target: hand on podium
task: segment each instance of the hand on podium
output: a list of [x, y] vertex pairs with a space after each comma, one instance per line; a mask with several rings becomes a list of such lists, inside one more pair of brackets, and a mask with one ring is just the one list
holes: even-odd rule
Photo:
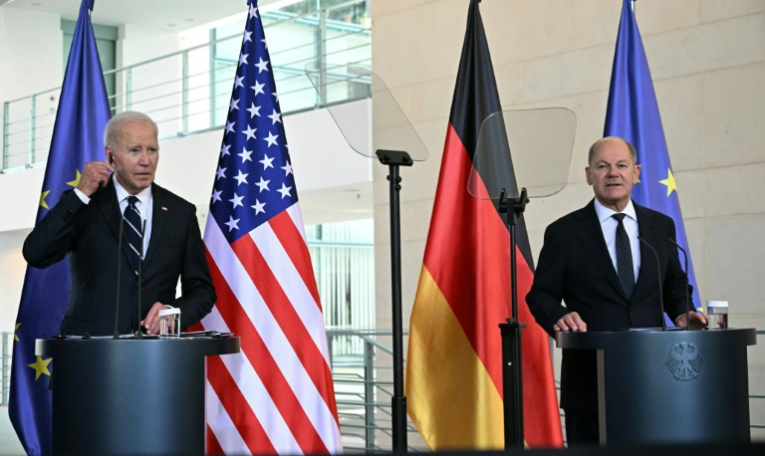
[[151, 308], [147, 314], [146, 318], [140, 322], [140, 325], [146, 328], [146, 333], [150, 335], [158, 334], [160, 325], [159, 312], [161, 310], [167, 309], [168, 307], [160, 302], [156, 302]]
[[[688, 314], [683, 314], [679, 316], [676, 322], [676, 325], [683, 328], [688, 327], [692, 330], [696, 330], [701, 329], [707, 327], [708, 323], [708, 319], [704, 315], [694, 311], [692, 311]], [[690, 327], [688, 324], [688, 315], [690, 315]]]
[[581, 318], [577, 312], [570, 312], [557, 321], [554, 325], [554, 330], [557, 332], [587, 332], [587, 325]]

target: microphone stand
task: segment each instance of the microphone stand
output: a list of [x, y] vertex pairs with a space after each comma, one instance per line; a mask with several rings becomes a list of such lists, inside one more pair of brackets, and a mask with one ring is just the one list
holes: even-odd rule
[[121, 215], [120, 221], [118, 245], [117, 266], [116, 300], [115, 309], [115, 318], [113, 338], [115, 339], [119, 339], [119, 318], [120, 296], [121, 273], [122, 245], [124, 230], [124, 219]]
[[661, 272], [661, 264], [659, 258], [658, 253], [654, 247], [644, 239], [642, 237], [638, 236], [639, 241], [648, 247], [653, 253], [655, 257], [657, 270], [658, 279], [660, 311], [660, 317], [662, 325], [662, 330], [666, 332], [667, 327], [664, 315], [664, 308], [663, 286]]
[[506, 222], [510, 235], [510, 247], [511, 303], [512, 317], [505, 323], [499, 325], [501, 331], [502, 339], [503, 379], [504, 401], [503, 405], [505, 449], [524, 448], [523, 384], [522, 373], [522, 330], [526, 325], [521, 323], [518, 316], [516, 240], [516, 228], [517, 222], [525, 210], [525, 206], [529, 202], [526, 188], [523, 188], [518, 198], [507, 198], [505, 189], [501, 190], [498, 206], [500, 214], [506, 214]]
[[672, 244], [681, 251], [683, 252], [684, 258], [684, 269], [686, 277], [686, 286], [685, 290], [686, 298], [686, 325], [685, 330], [691, 330], [690, 309], [690, 288], [688, 272], [688, 255], [685, 249], [679, 245], [676, 241], [671, 238], [668, 238], [671, 244]]
[[141, 254], [138, 263], [138, 278], [137, 303], [137, 330], [135, 336], [138, 339], [142, 339], [143, 336], [140, 324], [141, 318], [141, 314], [142, 284], [142, 267], [144, 252], [144, 238], [145, 234], [146, 220], [142, 220], [141, 241]]
[[389, 168], [390, 210], [391, 254], [392, 280], [392, 305], [394, 393], [391, 400], [392, 410], [392, 428], [393, 452], [407, 452], [408, 447], [407, 441], [406, 402], [404, 390], [403, 341], [401, 267], [400, 226], [400, 202], [399, 195], [402, 180], [399, 174], [399, 166], [413, 166], [413, 161], [407, 152], [401, 151], [378, 149], [376, 154], [380, 162]]

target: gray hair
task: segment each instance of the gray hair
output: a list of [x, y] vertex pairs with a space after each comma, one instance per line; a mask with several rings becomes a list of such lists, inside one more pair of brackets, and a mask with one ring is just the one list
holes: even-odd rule
[[618, 140], [624, 143], [628, 148], [633, 164], [637, 164], [636, 150], [632, 144], [628, 141], [622, 138], [614, 136], [608, 136], [610, 137], [605, 137], [598, 140], [590, 147], [588, 157], [588, 165], [592, 165], [592, 161], [596, 152], [598, 147], [604, 142], [610, 140]]
[[117, 114], [109, 120], [104, 130], [104, 145], [109, 147], [110, 149], [114, 149], [120, 127], [125, 123], [138, 122], [149, 122], [154, 128], [155, 132], [159, 132], [156, 123], [147, 115], [143, 113], [135, 111], [126, 111]]

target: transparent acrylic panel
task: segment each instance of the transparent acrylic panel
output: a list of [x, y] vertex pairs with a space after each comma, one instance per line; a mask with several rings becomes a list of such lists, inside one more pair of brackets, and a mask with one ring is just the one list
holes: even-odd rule
[[[345, 65], [327, 66], [314, 63], [307, 64], [305, 71], [319, 95], [322, 105], [326, 106], [351, 148], [365, 157], [375, 157], [375, 152], [380, 149], [406, 151], [414, 161], [424, 161], [429, 154], [426, 147], [382, 79], [369, 69], [357, 66]], [[369, 122], [374, 122], [375, 129], [371, 145], [364, 136], [362, 130], [357, 127], [358, 123], [353, 110], [345, 109], [341, 102], [353, 97], [357, 98], [365, 89], [372, 97], [372, 116]]]
[[484, 120], [480, 131], [468, 184], [468, 192], [476, 198], [498, 200], [503, 189], [509, 199], [518, 197], [522, 188], [526, 188], [529, 197], [547, 197], [559, 192], [567, 185], [576, 130], [576, 114], [567, 108], [541, 108], [524, 110], [511, 110], [494, 113]]

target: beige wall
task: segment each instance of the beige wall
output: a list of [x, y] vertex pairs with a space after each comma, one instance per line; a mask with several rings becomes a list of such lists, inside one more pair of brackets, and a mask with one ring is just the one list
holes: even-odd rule
[[[654, 80], [702, 300], [729, 299], [732, 325], [765, 329], [765, 315], [759, 293], [765, 246], [765, 152], [765, 0], [642, 0], [636, 3], [636, 14]], [[585, 149], [602, 135], [614, 48], [622, 3], [618, 0], [483, 0], [481, 8], [503, 108], [562, 106], [572, 109], [579, 120], [568, 188], [546, 201], [534, 201], [527, 209], [527, 222], [535, 256], [541, 247], [543, 230], [551, 221], [585, 204], [593, 194], [584, 181]], [[376, 0], [372, 2], [374, 70], [386, 81], [430, 150], [430, 160], [403, 171], [402, 212], [403, 288], [405, 327], [408, 321], [423, 255], [466, 20], [469, 0]], [[375, 195], [378, 328], [390, 328], [390, 278], [387, 169], [375, 166]], [[751, 393], [765, 394], [765, 337], [758, 337], [760, 345], [749, 349]], [[765, 404], [752, 403], [752, 422], [765, 424]]]

